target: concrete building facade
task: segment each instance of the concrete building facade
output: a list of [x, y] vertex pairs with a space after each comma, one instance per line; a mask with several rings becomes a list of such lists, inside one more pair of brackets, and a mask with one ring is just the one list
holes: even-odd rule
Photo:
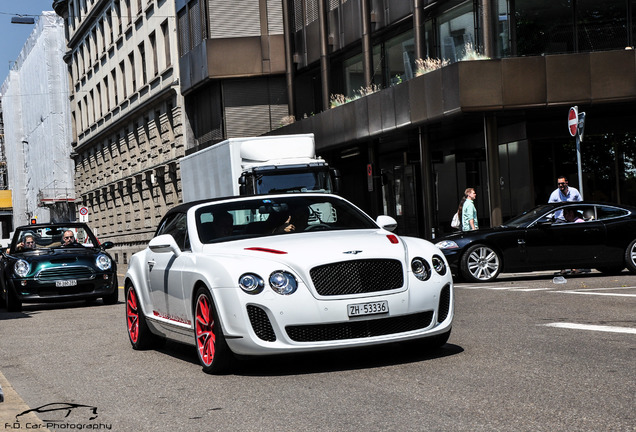
[[131, 254], [145, 247], [166, 210], [180, 202], [180, 186], [177, 161], [184, 153], [188, 136], [179, 88], [179, 65], [177, 53], [175, 3], [171, 0], [56, 0], [52, 5], [66, 23], [67, 51], [65, 57], [71, 89], [70, 97], [73, 131], [72, 147], [75, 170], [77, 205], [88, 208], [89, 224], [101, 241], [111, 240], [116, 244], [113, 253], [118, 263], [125, 264]]

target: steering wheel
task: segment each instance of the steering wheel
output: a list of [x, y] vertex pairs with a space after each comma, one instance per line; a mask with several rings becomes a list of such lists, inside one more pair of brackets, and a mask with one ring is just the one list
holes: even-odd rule
[[318, 223], [318, 224], [311, 225], [306, 228], [305, 231], [309, 232], [310, 231], [329, 230], [330, 228], [330, 226], [326, 224], [322, 223]]

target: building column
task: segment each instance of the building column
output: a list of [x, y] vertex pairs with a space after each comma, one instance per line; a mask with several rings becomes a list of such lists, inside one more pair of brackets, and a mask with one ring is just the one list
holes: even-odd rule
[[367, 87], [371, 86], [373, 78], [373, 57], [371, 39], [371, 9], [370, 0], [361, 0], [361, 5], [362, 41], [363, 70], [365, 86]]
[[423, 207], [424, 228], [423, 237], [429, 239], [434, 239], [436, 235], [433, 228], [435, 226], [433, 213], [434, 205], [433, 196], [434, 198], [434, 180], [433, 176], [429, 137], [427, 132], [423, 127], [419, 127], [418, 134], [420, 155], [421, 187], [421, 196]]
[[[493, 41], [496, 28], [493, 28], [493, 15], [491, 5], [492, 0], [480, 0], [481, 20], [483, 43], [483, 55], [484, 55], [490, 58], [494, 58], [494, 46]], [[475, 51], [478, 51], [479, 47], [474, 47]]]
[[414, 27], [415, 53], [415, 59], [425, 59], [425, 50], [424, 19], [423, 4], [424, 0], [414, 0], [413, 29]]
[[501, 192], [500, 180], [501, 178], [499, 160], [498, 137], [497, 128], [497, 120], [494, 113], [484, 113], [484, 142], [486, 153], [486, 161], [488, 185], [488, 197], [490, 216], [490, 227], [502, 225]]
[[295, 103], [294, 80], [294, 70], [295, 68], [293, 60], [292, 46], [292, 39], [294, 31], [292, 24], [293, 17], [290, 14], [289, 0], [282, 0], [283, 12], [284, 40], [285, 55], [286, 83], [288, 107], [288, 113], [291, 115], [295, 115]]
[[320, 57], [322, 101], [322, 105], [324, 112], [330, 108], [330, 80], [328, 42], [328, 23], [327, 17], [328, 7], [327, 0], [318, 0], [318, 4], [320, 39]]

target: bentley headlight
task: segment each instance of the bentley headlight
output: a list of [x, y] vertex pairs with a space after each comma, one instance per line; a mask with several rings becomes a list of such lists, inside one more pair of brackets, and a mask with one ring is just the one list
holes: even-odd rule
[[105, 271], [110, 269], [112, 265], [112, 261], [111, 260], [108, 256], [103, 254], [99, 254], [96, 258], [96, 265], [100, 270]]
[[19, 260], [15, 263], [14, 267], [14, 271], [15, 275], [22, 278], [27, 276], [30, 270], [30, 265], [27, 261], [23, 260]]
[[437, 255], [432, 256], [432, 263], [433, 267], [438, 274], [442, 275], [446, 274], [447, 269], [444, 259]]
[[272, 289], [279, 294], [284, 295], [288, 295], [294, 293], [296, 290], [298, 285], [295, 277], [291, 274], [287, 272], [278, 270], [272, 273], [269, 278], [269, 283]]
[[264, 282], [262, 278], [255, 274], [251, 273], [247, 273], [240, 276], [238, 283], [240, 288], [245, 292], [249, 294], [257, 294], [263, 291], [264, 286]]
[[439, 242], [434, 246], [436, 246], [440, 249], [448, 249], [459, 248], [459, 247], [456, 242], [448, 240], [444, 240], [444, 241]]
[[429, 279], [431, 274], [430, 267], [427, 261], [420, 257], [412, 258], [411, 265], [411, 269], [416, 278], [422, 281], [425, 281]]

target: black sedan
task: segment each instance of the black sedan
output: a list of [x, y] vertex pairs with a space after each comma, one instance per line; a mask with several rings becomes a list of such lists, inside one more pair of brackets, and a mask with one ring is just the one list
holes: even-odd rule
[[494, 280], [501, 272], [526, 272], [542, 270], [579, 269], [596, 269], [605, 273], [617, 273], [627, 267], [631, 273], [636, 273], [636, 208], [622, 205], [592, 202], [563, 202], [541, 205], [528, 211], [499, 227], [466, 232], [460, 232], [439, 238], [436, 245], [442, 250], [455, 274], [470, 282], [486, 282]]
[[102, 298], [105, 304], [115, 304], [118, 299], [118, 288], [116, 263], [105, 250], [114, 246], [112, 242], [99, 243], [87, 225], [82, 223], [67, 223], [63, 224], [37, 224], [18, 227], [15, 232], [9, 250], [1, 251], [2, 259], [0, 263], [0, 293], [7, 311], [13, 312], [20, 311], [23, 303], [33, 303]]

